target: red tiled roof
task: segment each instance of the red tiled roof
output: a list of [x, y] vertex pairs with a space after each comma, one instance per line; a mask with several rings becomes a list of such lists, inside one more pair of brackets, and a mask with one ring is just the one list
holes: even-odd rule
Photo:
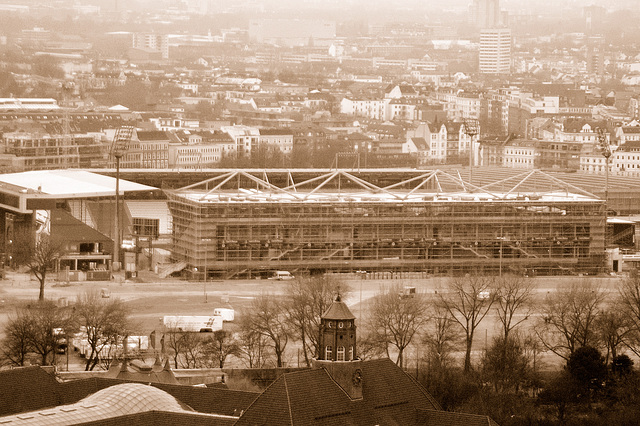
[[162, 141], [170, 139], [166, 132], [162, 131], [136, 131], [138, 140], [143, 141], [155, 141], [162, 140]]
[[[257, 398], [235, 425], [266, 425], [279, 424], [302, 425], [416, 425], [417, 409], [432, 410], [441, 410], [437, 403], [422, 386], [388, 359], [361, 362], [363, 398], [352, 400], [346, 392], [335, 382], [325, 369], [315, 369], [285, 374], [279, 378]], [[444, 416], [457, 414], [443, 412]]]
[[60, 398], [58, 392], [58, 383], [54, 377], [43, 369], [39, 367], [23, 367], [0, 372], [0, 416], [4, 416], [17, 413], [36, 410], [41, 408], [54, 407], [60, 404]]
[[417, 148], [424, 151], [428, 150], [429, 148], [425, 139], [421, 137], [419, 138], [411, 138], [412, 141], [416, 147]]

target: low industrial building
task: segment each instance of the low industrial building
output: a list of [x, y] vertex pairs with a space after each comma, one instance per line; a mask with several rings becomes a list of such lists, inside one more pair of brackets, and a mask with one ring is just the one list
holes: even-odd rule
[[[2, 268], [20, 266], [21, 260], [35, 245], [38, 238], [47, 238], [61, 250], [62, 256], [57, 263], [58, 279], [66, 281], [111, 280], [115, 225], [115, 198], [116, 178], [78, 170], [50, 170], [0, 175], [0, 260]], [[139, 218], [140, 212], [133, 214], [120, 203], [121, 233], [129, 235], [137, 230], [143, 233], [149, 228], [144, 220]], [[136, 194], [150, 196], [156, 188], [120, 179], [120, 196], [131, 198]], [[158, 231], [159, 219], [152, 230]]]

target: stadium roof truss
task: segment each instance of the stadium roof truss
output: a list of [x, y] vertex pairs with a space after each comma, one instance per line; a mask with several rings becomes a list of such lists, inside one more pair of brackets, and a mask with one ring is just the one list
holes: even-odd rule
[[342, 169], [338, 170], [315, 170], [315, 177], [306, 172], [279, 169], [258, 171], [235, 170], [227, 171], [206, 180], [174, 190], [166, 190], [174, 195], [183, 196], [197, 202], [241, 201], [281, 201], [296, 202], [319, 201], [339, 201], [336, 197], [359, 196], [361, 201], [390, 201], [399, 202], [417, 200], [423, 200], [427, 197], [434, 197], [434, 201], [452, 197], [460, 201], [500, 201], [533, 196], [537, 199], [543, 198], [556, 199], [574, 199], [598, 201], [600, 197], [539, 170], [531, 170], [480, 186], [475, 185], [462, 179], [458, 172], [452, 173], [441, 170], [414, 170], [415, 174], [407, 173], [398, 176], [392, 184], [380, 185], [372, 182], [376, 176], [383, 176], [385, 171], [366, 171], [359, 173]]

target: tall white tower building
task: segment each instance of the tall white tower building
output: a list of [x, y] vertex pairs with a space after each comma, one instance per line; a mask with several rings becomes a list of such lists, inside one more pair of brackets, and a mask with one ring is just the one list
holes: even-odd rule
[[511, 30], [507, 28], [488, 28], [481, 30], [480, 37], [479, 64], [479, 72], [485, 74], [509, 74], [511, 70]]
[[161, 53], [163, 59], [169, 59], [169, 48], [168, 37], [166, 34], [146, 33], [133, 33], [132, 43], [132, 47], [140, 49], [147, 49]]

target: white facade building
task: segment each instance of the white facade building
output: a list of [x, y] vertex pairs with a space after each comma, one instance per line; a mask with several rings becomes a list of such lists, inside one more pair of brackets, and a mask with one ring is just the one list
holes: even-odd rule
[[259, 144], [263, 146], [278, 148], [282, 153], [289, 154], [293, 152], [293, 131], [285, 129], [276, 128], [272, 129], [260, 129], [259, 132], [260, 135]]
[[489, 74], [509, 74], [511, 70], [511, 30], [506, 28], [492, 28], [488, 29], [482, 29], [480, 35], [479, 66], [480, 73]]
[[340, 112], [344, 114], [359, 117], [364, 117], [379, 120], [387, 120], [387, 107], [391, 100], [392, 99], [359, 99], [343, 98], [340, 105]]
[[238, 155], [250, 155], [252, 148], [257, 147], [260, 137], [260, 130], [257, 128], [244, 125], [236, 125], [232, 126], [225, 126], [221, 127], [222, 131], [230, 135], [234, 141]]
[[163, 59], [169, 59], [169, 49], [168, 36], [154, 33], [133, 33], [132, 44], [132, 48], [142, 49], [146, 49], [162, 53], [161, 54]]
[[503, 151], [503, 166], [506, 167], [520, 169], [535, 169], [536, 149], [535, 142], [531, 141], [521, 141], [517, 143], [505, 145]]

